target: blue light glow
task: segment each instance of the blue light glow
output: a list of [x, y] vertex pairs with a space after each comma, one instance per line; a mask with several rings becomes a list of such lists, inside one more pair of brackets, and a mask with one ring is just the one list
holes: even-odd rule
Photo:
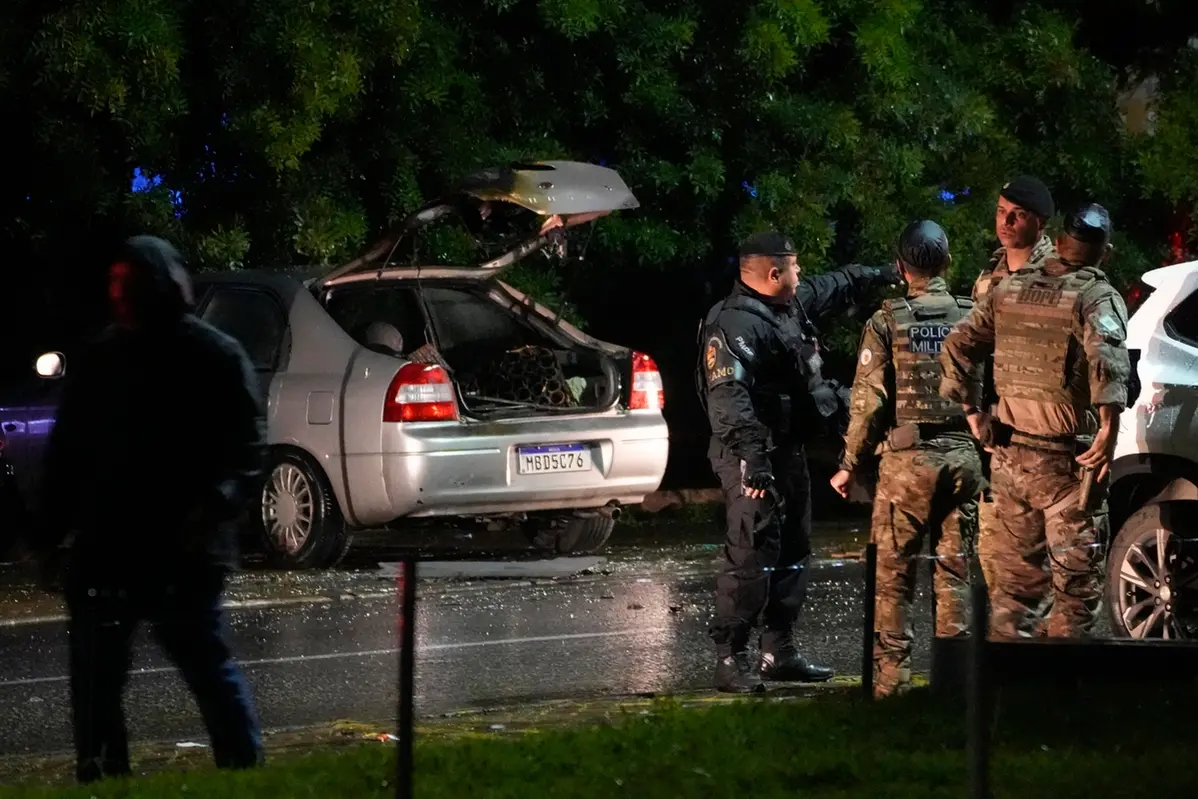
[[938, 193], [939, 199], [946, 204], [954, 204], [958, 198], [969, 196], [970, 190], [968, 186], [958, 191], [955, 192], [948, 189], [941, 189]]
[[[133, 169], [133, 176], [131, 184], [131, 191], [135, 193], [147, 192], [163, 184], [162, 177], [139, 167]], [[181, 190], [168, 190], [171, 202], [175, 209], [174, 215], [179, 218], [183, 213], [183, 200]]]

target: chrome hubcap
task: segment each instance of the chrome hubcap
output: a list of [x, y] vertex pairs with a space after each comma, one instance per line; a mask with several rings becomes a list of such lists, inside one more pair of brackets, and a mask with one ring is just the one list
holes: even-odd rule
[[314, 510], [313, 492], [308, 480], [299, 468], [289, 463], [281, 463], [272, 470], [271, 478], [264, 487], [262, 509], [264, 526], [271, 541], [278, 550], [294, 555], [303, 547], [311, 534]]
[[1129, 547], [1120, 567], [1118, 609], [1123, 624], [1131, 637], [1139, 639], [1151, 638], [1174, 639], [1191, 637], [1186, 618], [1180, 611], [1185, 611], [1184, 603], [1194, 600], [1193, 592], [1198, 590], [1198, 570], [1192, 557], [1186, 557], [1182, 550], [1182, 543], [1176, 535], [1166, 529], [1157, 529], [1143, 535]]

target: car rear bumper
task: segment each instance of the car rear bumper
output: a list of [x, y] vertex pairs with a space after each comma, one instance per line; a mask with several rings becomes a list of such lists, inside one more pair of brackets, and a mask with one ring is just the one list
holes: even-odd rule
[[[530, 421], [446, 423], [392, 426], [384, 435], [397, 445], [390, 453], [373, 456], [350, 456], [351, 472], [359, 472], [367, 460], [375, 460], [382, 481], [354, 480], [353, 516], [359, 525], [381, 525], [402, 517], [478, 515], [545, 510], [595, 508], [611, 503], [638, 504], [661, 484], [669, 454], [668, 428], [660, 413], [615, 413], [588, 417]], [[519, 446], [582, 443], [591, 451], [590, 471], [532, 475], [519, 474], [516, 451]], [[377, 491], [359, 491], [374, 482]]]

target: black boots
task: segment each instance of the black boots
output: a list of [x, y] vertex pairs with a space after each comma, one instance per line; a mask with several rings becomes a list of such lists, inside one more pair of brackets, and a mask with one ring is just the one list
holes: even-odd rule
[[764, 691], [764, 686], [755, 666], [747, 652], [741, 652], [733, 655], [721, 658], [717, 661], [715, 684], [718, 691], [730, 693], [756, 693]]
[[831, 679], [835, 673], [833, 669], [810, 663], [801, 655], [793, 642], [788, 640], [762, 651], [759, 663], [755, 664], [746, 651], [720, 658], [717, 663], [715, 683], [718, 691], [731, 693], [756, 693], [766, 690], [762, 681], [819, 683]]
[[787, 640], [769, 649], [763, 646], [760, 662], [760, 675], [764, 681], [819, 683], [831, 679], [835, 673], [833, 669], [810, 663], [801, 655], [793, 641]]

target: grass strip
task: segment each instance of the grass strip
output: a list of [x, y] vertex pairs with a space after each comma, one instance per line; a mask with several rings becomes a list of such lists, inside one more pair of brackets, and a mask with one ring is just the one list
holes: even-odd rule
[[[549, 729], [512, 738], [418, 739], [416, 749], [416, 795], [421, 799], [563, 797], [578, 799], [625, 796], [645, 799], [718, 796], [889, 797], [904, 799], [965, 796], [966, 774], [962, 704], [918, 690], [891, 700], [867, 704], [852, 696], [837, 695], [778, 702], [752, 700], [702, 709], [684, 708], [672, 700], [655, 701], [647, 713], [628, 714], [612, 723], [572, 729]], [[1129, 684], [1127, 689], [1087, 693], [1008, 692], [999, 698], [992, 763], [994, 796], [1014, 799], [1194, 796], [1198, 778], [1191, 754], [1198, 740], [1197, 705], [1191, 693], [1179, 698], [1177, 689]], [[207, 768], [85, 787], [18, 787], [0, 790], [5, 799], [48, 797], [111, 799], [269, 797], [393, 797], [394, 747], [375, 744], [276, 758], [266, 769], [227, 774]]]

